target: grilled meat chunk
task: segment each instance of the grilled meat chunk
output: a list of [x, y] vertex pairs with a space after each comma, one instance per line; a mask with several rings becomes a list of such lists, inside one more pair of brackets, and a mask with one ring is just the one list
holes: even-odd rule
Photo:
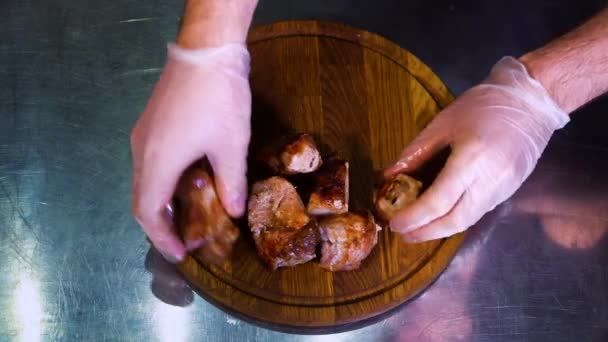
[[221, 265], [230, 253], [239, 235], [239, 230], [221, 204], [215, 190], [214, 183], [206, 166], [201, 163], [197, 163], [185, 171], [178, 184], [176, 191], [176, 197], [178, 208], [176, 215], [176, 222], [185, 244], [186, 248], [199, 256], [205, 261], [217, 265]]
[[280, 267], [292, 266], [306, 262], [316, 257], [316, 250], [320, 237], [316, 222], [308, 216], [301, 199], [292, 184], [282, 177], [275, 176], [265, 180], [257, 182], [253, 185], [248, 204], [248, 224], [256, 244], [258, 254], [270, 269], [274, 270]]
[[349, 195], [349, 163], [345, 160], [333, 157], [328, 159], [315, 175], [316, 179], [307, 206], [308, 214], [316, 216], [344, 213], [348, 211]]
[[375, 202], [376, 212], [382, 220], [389, 221], [397, 212], [411, 203], [417, 198], [422, 186], [421, 182], [405, 174], [397, 174], [382, 185], [376, 194]]
[[272, 170], [278, 174], [287, 175], [305, 173], [309, 173], [317, 170], [322, 164], [322, 158], [311, 135], [305, 133], [301, 133], [285, 141], [280, 142], [274, 147], [267, 150], [263, 157]]
[[338, 215], [330, 216], [325, 218], [318, 223], [322, 241], [321, 260], [320, 266], [330, 271], [345, 271], [358, 269], [363, 261], [370, 253], [373, 247], [377, 244], [378, 238], [378, 233], [381, 229], [375, 222], [374, 217], [369, 213], [365, 214], [357, 213], [346, 213]]

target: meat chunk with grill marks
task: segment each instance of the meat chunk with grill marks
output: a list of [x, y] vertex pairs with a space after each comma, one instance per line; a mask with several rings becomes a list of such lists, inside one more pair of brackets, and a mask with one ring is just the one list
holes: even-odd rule
[[322, 242], [321, 259], [320, 266], [330, 271], [346, 271], [358, 269], [364, 259], [368, 257], [371, 251], [378, 241], [378, 233], [381, 229], [375, 222], [373, 215], [370, 213], [353, 213], [349, 212], [344, 214], [329, 216], [323, 219], [319, 223], [319, 228]]
[[197, 255], [204, 261], [218, 265], [222, 264], [229, 255], [239, 235], [239, 230], [221, 204], [216, 192], [213, 180], [205, 164], [199, 162], [186, 170], [180, 179], [176, 189], [176, 200], [177, 204], [176, 221], [187, 250]]
[[272, 147], [267, 149], [263, 154], [263, 158], [274, 172], [283, 175], [289, 175], [305, 173], [309, 173], [317, 170], [322, 164], [322, 158], [319, 152], [312, 136], [306, 133], [301, 133], [289, 138], [282, 140]]
[[397, 174], [383, 184], [375, 195], [375, 202], [376, 212], [382, 220], [388, 221], [399, 211], [414, 201], [418, 196], [422, 187], [422, 183], [419, 181], [405, 174]]
[[286, 267], [304, 263], [316, 257], [316, 248], [320, 239], [318, 228], [315, 220], [309, 217], [301, 200], [294, 186], [284, 178], [276, 176], [265, 180], [254, 183], [248, 203], [248, 224], [253, 236], [258, 254], [270, 269], [274, 270], [280, 267]]
[[308, 213], [312, 215], [319, 216], [333, 214], [341, 214], [347, 212], [349, 207], [349, 163], [345, 160], [336, 157], [332, 157], [327, 159], [322, 167], [315, 173], [315, 184], [312, 190], [307, 206]]

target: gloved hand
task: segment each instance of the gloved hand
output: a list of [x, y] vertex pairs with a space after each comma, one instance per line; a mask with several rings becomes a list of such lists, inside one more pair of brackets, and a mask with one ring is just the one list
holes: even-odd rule
[[131, 142], [134, 169], [133, 210], [136, 219], [157, 249], [170, 261], [182, 260], [186, 252], [182, 243], [165, 215], [166, 207], [171, 201], [178, 180], [182, 172], [195, 161], [206, 155], [214, 171], [216, 187], [221, 202], [230, 216], [237, 217], [244, 214], [247, 188], [246, 177], [246, 158], [250, 135], [251, 95], [248, 79], [249, 69], [249, 54], [244, 44], [229, 44], [218, 47], [198, 50], [188, 50], [169, 43], [168, 50], [168, 60], [145, 109], [132, 131]]
[[514, 58], [505, 57], [496, 64], [485, 81], [467, 91], [439, 114], [402, 153], [398, 160], [384, 172], [386, 176], [413, 171], [426, 161], [435, 153], [449, 145], [451, 153], [443, 169], [434, 182], [416, 201], [395, 215], [390, 224], [392, 230], [404, 234], [404, 238], [412, 243], [450, 236], [463, 231], [475, 223], [486, 213], [511, 196], [531, 173], [554, 131], [562, 127], [569, 121], [569, 117], [552, 99], [542, 85], [528, 74], [524, 65]]

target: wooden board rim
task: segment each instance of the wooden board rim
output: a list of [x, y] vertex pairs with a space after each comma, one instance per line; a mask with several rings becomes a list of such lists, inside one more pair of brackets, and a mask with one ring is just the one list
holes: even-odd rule
[[[217, 272], [218, 268], [212, 265], [207, 265], [195, 255], [194, 258], [198, 260], [200, 267], [204, 269], [215, 277], [219, 281], [225, 283], [242, 292], [259, 299], [283, 305], [284, 304], [306, 307], [323, 307], [353, 303], [368, 298], [378, 295], [391, 289], [406, 280], [421, 269], [425, 264], [441, 250], [446, 240], [441, 240], [434, 250], [426, 256], [416, 260], [416, 266], [409, 272], [405, 274], [398, 274], [397, 276], [387, 279], [387, 281], [377, 286], [373, 287], [355, 295], [349, 294], [338, 297], [329, 298], [321, 297], [290, 296], [284, 295], [276, 295], [269, 291], [264, 291], [264, 296], [255, 293], [247, 290], [242, 281], [228, 281]], [[305, 300], [312, 301], [306, 304]]]

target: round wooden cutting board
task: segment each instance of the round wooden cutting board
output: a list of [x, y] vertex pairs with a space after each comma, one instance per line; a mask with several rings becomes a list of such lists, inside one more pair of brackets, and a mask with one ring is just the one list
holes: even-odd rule
[[[371, 209], [373, 186], [379, 172], [398, 156], [400, 152], [453, 98], [444, 85], [431, 70], [413, 55], [385, 39], [374, 34], [341, 25], [311, 21], [298, 22], [282, 22], [253, 29], [249, 38], [253, 108], [251, 155], [260, 147], [269, 144], [276, 138], [292, 132], [308, 132], [314, 134], [324, 153], [335, 151], [350, 161], [351, 209]], [[245, 222], [241, 222], [242, 233], [231, 257], [223, 267], [215, 267], [189, 256], [178, 268], [199, 293], [212, 302], [238, 315], [268, 324], [296, 328], [330, 328], [369, 319], [396, 307], [422, 291], [445, 269], [463, 240], [463, 234], [440, 240], [417, 244], [407, 244], [385, 226], [379, 234], [378, 245], [356, 271], [332, 273], [319, 268], [318, 259], [299, 266], [269, 271], [257, 256], [254, 244]], [[256, 166], [250, 163], [249, 178], [256, 180]]]

